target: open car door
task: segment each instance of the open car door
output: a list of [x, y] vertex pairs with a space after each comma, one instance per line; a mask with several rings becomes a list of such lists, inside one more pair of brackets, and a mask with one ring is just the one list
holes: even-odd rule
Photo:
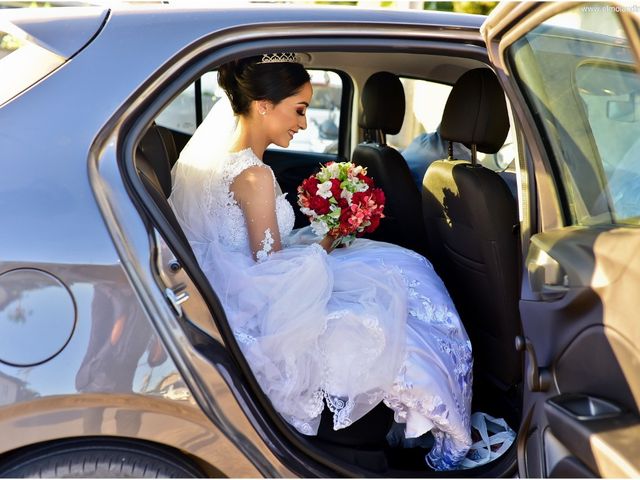
[[640, 321], [640, 165], [640, 99], [638, 5], [563, 2], [523, 3], [500, 4], [481, 28], [492, 61], [514, 108], [516, 118], [526, 142], [519, 160], [523, 180], [520, 185], [524, 263], [520, 308], [524, 335], [516, 343], [526, 354], [523, 420], [518, 438], [519, 476], [538, 477], [640, 476]]

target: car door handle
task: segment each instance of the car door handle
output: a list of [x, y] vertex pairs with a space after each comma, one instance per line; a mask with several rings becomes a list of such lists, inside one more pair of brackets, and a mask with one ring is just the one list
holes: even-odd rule
[[558, 300], [565, 296], [569, 290], [569, 278], [562, 266], [544, 250], [532, 248], [531, 256], [528, 260], [529, 279], [531, 287], [533, 293], [537, 294], [540, 300], [547, 301], [553, 301]]
[[527, 337], [519, 335], [515, 339], [515, 347], [517, 351], [525, 353], [527, 357], [527, 362], [525, 376], [527, 380], [527, 384], [531, 392], [544, 392], [548, 390], [551, 384], [551, 376], [549, 371], [547, 368], [541, 367], [538, 364], [537, 358], [533, 344]]

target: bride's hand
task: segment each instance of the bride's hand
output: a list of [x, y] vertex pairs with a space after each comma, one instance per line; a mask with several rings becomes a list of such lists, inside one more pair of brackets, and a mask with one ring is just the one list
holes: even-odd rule
[[337, 238], [328, 234], [324, 235], [326, 236], [318, 243], [329, 253], [335, 248], [333, 246]]

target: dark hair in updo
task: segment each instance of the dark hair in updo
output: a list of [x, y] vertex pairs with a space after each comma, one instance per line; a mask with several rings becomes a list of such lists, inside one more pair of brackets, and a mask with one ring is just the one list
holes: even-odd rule
[[248, 114], [252, 100], [267, 100], [275, 104], [297, 93], [311, 78], [301, 63], [287, 62], [259, 64], [263, 56], [255, 56], [229, 62], [219, 67], [218, 72], [218, 82], [228, 95], [233, 110], [236, 115]]

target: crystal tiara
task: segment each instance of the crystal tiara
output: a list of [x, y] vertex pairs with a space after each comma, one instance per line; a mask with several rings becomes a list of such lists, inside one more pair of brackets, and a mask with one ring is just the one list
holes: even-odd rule
[[279, 63], [300, 63], [297, 54], [290, 52], [281, 52], [283, 53], [263, 54], [261, 61], [257, 62], [258, 64]]

